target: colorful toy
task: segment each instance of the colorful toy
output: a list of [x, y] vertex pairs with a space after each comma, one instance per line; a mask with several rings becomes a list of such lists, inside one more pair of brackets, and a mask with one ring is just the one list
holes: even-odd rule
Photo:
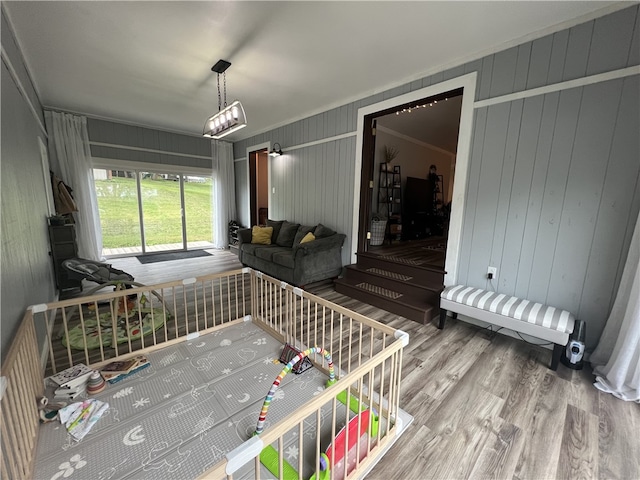
[[[337, 395], [337, 399], [356, 414], [337, 435], [320, 459], [320, 471], [318, 475], [313, 475], [309, 480], [329, 480], [331, 476], [331, 459], [333, 458], [334, 465], [339, 466], [341, 470], [347, 469], [352, 470], [349, 465], [345, 465], [345, 460], [354, 460], [345, 456], [345, 450], [348, 456], [354, 454], [353, 449], [367, 431], [371, 437], [377, 436], [379, 420], [376, 413], [367, 408], [363, 409], [358, 399], [345, 390]], [[329, 377], [326, 386], [329, 387], [336, 382], [334, 368], [331, 356], [326, 350], [318, 347], [313, 347], [297, 354], [295, 357], [291, 358], [285, 367], [276, 378], [264, 400], [254, 435], [260, 435], [264, 429], [264, 424], [269, 406], [279, 385], [286, 374], [293, 370], [295, 365], [302, 364], [301, 359], [308, 360], [308, 356], [313, 353], [322, 354], [328, 363]], [[261, 463], [276, 477], [280, 476], [280, 462], [278, 452], [269, 444], [260, 454]], [[299, 480], [298, 472], [283, 458], [282, 463], [282, 477], [286, 480]], [[367, 454], [362, 448], [361, 459]]]
[[[291, 345], [287, 343], [284, 347], [279, 360], [282, 363], [286, 365], [291, 360], [302, 352]], [[292, 366], [292, 372], [295, 374], [300, 374], [309, 369], [313, 367], [308, 357], [305, 357], [300, 361]]]

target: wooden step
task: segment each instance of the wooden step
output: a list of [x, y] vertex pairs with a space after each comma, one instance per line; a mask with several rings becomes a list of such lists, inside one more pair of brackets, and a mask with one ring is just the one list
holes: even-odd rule
[[346, 278], [340, 278], [335, 281], [335, 290], [339, 293], [349, 296], [363, 302], [377, 307], [387, 311], [412, 320], [422, 324], [426, 324], [439, 315], [439, 308], [436, 309], [425, 300], [413, 298], [396, 291], [365, 282], [353, 281]]
[[350, 265], [346, 267], [344, 277], [355, 283], [368, 283], [399, 292], [407, 296], [427, 300], [429, 303], [437, 305], [439, 302], [439, 295], [443, 288], [436, 288], [419, 284], [412, 276], [390, 271], [376, 267], [364, 268], [358, 265]]
[[358, 266], [364, 269], [374, 268], [403, 275], [412, 277], [414, 283], [428, 287], [434, 290], [440, 290], [444, 288], [443, 283], [445, 271], [441, 267], [427, 264], [419, 261], [386, 255], [380, 255], [368, 253], [357, 253], [357, 261]]

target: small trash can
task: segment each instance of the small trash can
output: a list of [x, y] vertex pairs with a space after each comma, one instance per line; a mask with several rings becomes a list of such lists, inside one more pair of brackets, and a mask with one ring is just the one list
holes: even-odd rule
[[371, 231], [370, 245], [375, 246], [383, 245], [385, 234], [387, 220], [372, 220]]

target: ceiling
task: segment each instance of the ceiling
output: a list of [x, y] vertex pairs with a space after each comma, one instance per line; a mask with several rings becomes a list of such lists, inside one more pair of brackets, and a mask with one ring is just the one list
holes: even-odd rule
[[248, 127], [226, 137], [233, 142], [407, 82], [558, 29], [577, 18], [622, 8], [625, 4], [598, 1], [510, 2], [385, 2], [379, 1], [337, 2], [223, 1], [181, 2], [103, 2], [11, 1], [2, 3], [14, 29], [43, 106], [197, 135], [201, 133], [205, 119], [217, 110], [216, 76], [209, 68], [221, 57], [233, 63], [226, 73], [228, 103], [240, 98], [247, 114]]
[[413, 139], [424, 144], [437, 147], [451, 153], [455, 153], [457, 149], [459, 127], [462, 102], [462, 94], [458, 96], [434, 102], [406, 111], [402, 110], [377, 118], [377, 127], [390, 134]]

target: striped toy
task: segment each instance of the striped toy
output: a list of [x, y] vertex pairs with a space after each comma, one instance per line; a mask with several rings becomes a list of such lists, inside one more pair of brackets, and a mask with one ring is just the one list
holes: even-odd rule
[[329, 384], [332, 384], [335, 380], [334, 367], [330, 353], [322, 348], [316, 347], [312, 347], [302, 352], [289, 361], [283, 370], [279, 373], [265, 398], [259, 417], [255, 433], [253, 434], [257, 435], [261, 434], [263, 430], [267, 412], [274, 395], [282, 380], [292, 369], [295, 364], [296, 364], [304, 358], [314, 353], [321, 354], [327, 360], [329, 369]]

